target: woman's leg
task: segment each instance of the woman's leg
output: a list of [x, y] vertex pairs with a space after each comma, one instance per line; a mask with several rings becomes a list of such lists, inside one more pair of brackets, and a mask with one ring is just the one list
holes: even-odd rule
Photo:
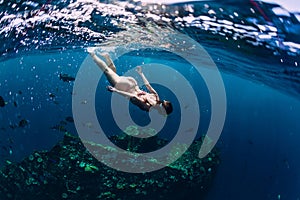
[[89, 52], [94, 61], [103, 72], [106, 76], [107, 80], [109, 81], [112, 86], [115, 86], [119, 79], [120, 78], [119, 75], [116, 74], [112, 69], [108, 67], [106, 63], [97, 56], [94, 51], [90, 51], [92, 52]]
[[117, 72], [116, 71], [116, 67], [113, 62], [108, 53], [101, 53], [103, 54], [99, 54], [104, 57], [109, 68], [111, 68], [116, 74]]

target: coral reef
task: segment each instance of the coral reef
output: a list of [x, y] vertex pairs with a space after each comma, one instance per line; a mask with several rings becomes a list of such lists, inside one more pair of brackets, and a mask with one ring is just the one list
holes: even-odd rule
[[[0, 171], [0, 199], [20, 199], [24, 200], [41, 199], [79, 199], [84, 200], [107, 199], [128, 199], [132, 200], [137, 199], [188, 199], [197, 196], [197, 200], [202, 197], [210, 186], [220, 161], [218, 152], [215, 148], [207, 157], [200, 159], [197, 157], [199, 149], [201, 145], [201, 140], [195, 141], [180, 159], [166, 167], [154, 172], [135, 174], [122, 172], [111, 168], [96, 160], [86, 149], [80, 139], [69, 134], [65, 134], [63, 141], [58, 144], [49, 151], [35, 152], [19, 163], [14, 163], [8, 162], [6, 166]], [[114, 136], [111, 139], [120, 144], [125, 145], [124, 140], [128, 140], [129, 136], [122, 137]], [[155, 141], [158, 146], [168, 143], [161, 139], [155, 137], [150, 138], [151, 142]], [[105, 148], [98, 144], [97, 148]], [[111, 151], [115, 151], [112, 147]]]

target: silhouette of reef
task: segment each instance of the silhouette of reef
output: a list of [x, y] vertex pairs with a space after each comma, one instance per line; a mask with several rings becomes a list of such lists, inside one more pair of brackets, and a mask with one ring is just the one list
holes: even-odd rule
[[[0, 172], [0, 199], [28, 200], [76, 199], [85, 200], [108, 199], [132, 200], [137, 199], [149, 200], [152, 199], [189, 199], [195, 197], [202, 199], [211, 185], [220, 160], [218, 149], [213, 149], [209, 155], [202, 159], [198, 158], [198, 152], [200, 148], [202, 139], [193, 142], [189, 149], [176, 161], [168, 166], [156, 171], [145, 173], [126, 173], [111, 168], [94, 158], [86, 149], [80, 139], [69, 134], [65, 134], [64, 139], [49, 151], [37, 151], [30, 155], [19, 163], [14, 163], [8, 162]], [[130, 138], [114, 136], [113, 140], [121, 143]], [[165, 144], [166, 141], [156, 138], [151, 138], [152, 143], [156, 139], [157, 144]], [[100, 144], [97, 148], [101, 148]]]

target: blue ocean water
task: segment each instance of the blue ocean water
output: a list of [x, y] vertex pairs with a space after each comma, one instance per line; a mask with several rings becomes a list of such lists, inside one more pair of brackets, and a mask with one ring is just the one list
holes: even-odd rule
[[[275, 31], [271, 28], [265, 32], [256, 28], [264, 25], [245, 23], [241, 26], [241, 20], [246, 21], [248, 15], [242, 13], [234, 14], [235, 7], [231, 4], [209, 4], [209, 2], [191, 5], [187, 4], [170, 5], [163, 9], [134, 2], [118, 2], [103, 4], [97, 1], [17, 2], [3, 1], [1, 5], [1, 33], [0, 94], [6, 102], [5, 106], [0, 108], [0, 160], [2, 166], [6, 160], [18, 162], [36, 150], [48, 150], [61, 140], [65, 131], [77, 135], [75, 124], [65, 119], [72, 115], [72, 99], [74, 82], [65, 82], [59, 78], [63, 73], [74, 78], [87, 56], [86, 47], [95, 46], [101, 48], [129, 43], [136, 37], [142, 46], [148, 40], [158, 45], [164, 42], [161, 34], [168, 34], [168, 30], [177, 30], [198, 41], [210, 55], [220, 71], [225, 87], [227, 99], [227, 110], [224, 128], [217, 146], [220, 150], [222, 160], [213, 184], [205, 199], [299, 199], [300, 176], [299, 171], [300, 164], [298, 156], [300, 152], [298, 143], [300, 128], [298, 117], [300, 112], [299, 90], [299, 45], [295, 39], [280, 29]], [[210, 119], [211, 109], [209, 95], [203, 79], [191, 69], [191, 65], [172, 53], [147, 51], [134, 51], [119, 58], [115, 62], [120, 74], [140, 64], [157, 63], [171, 66], [186, 77], [197, 93], [201, 115], [198, 137], [206, 133]], [[106, 89], [108, 83], [103, 77], [97, 86], [96, 102], [106, 102], [96, 106], [99, 121], [113, 134], [120, 131], [110, 116], [108, 103], [111, 95]], [[167, 132], [162, 131], [162, 137], [172, 139], [180, 116], [179, 104], [172, 92], [162, 86], [156, 85], [157, 91], [174, 102], [174, 111], [167, 124]], [[130, 110], [135, 123], [142, 125], [148, 124], [149, 120], [145, 113], [131, 105]], [[272, 36], [269, 40], [262, 40], [256, 32]], [[174, 77], [165, 77], [175, 84]], [[221, 7], [224, 11], [222, 15], [217, 12]], [[193, 200], [201, 197], [186, 197]], [[20, 124], [22, 120], [26, 121], [25, 125]], [[279, 33], [273, 37], [272, 32]], [[263, 27], [272, 26], [268, 24]]]

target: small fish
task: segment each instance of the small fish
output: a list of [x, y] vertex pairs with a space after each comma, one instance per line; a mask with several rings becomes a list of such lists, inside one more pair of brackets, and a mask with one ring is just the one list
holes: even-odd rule
[[10, 124], [9, 127], [12, 129], [14, 129], [18, 127], [18, 126], [14, 124]]
[[10, 145], [8, 146], [2, 146], [2, 150], [9, 153], [11, 156], [12, 152], [12, 146]]
[[287, 159], [284, 159], [284, 162], [287, 168], [289, 169], [290, 167], [289, 163]]
[[0, 107], [4, 107], [6, 104], [6, 103], [2, 96], [0, 96]]
[[74, 121], [73, 117], [69, 116], [65, 118], [66, 121], [71, 123], [75, 122]]
[[49, 93], [49, 97], [51, 98], [55, 98], [56, 97], [55, 94], [51, 93]]
[[88, 128], [92, 128], [93, 126], [92, 122], [85, 122], [87, 123], [83, 123], [83, 127], [84, 126]]
[[89, 102], [86, 100], [84, 100], [80, 103], [83, 104], [87, 104]]
[[24, 119], [22, 119], [21, 121], [20, 119], [18, 126], [21, 128], [23, 128], [27, 126], [28, 124], [28, 120]]
[[50, 128], [53, 130], [56, 130], [62, 132], [66, 132], [67, 130], [64, 126], [60, 125], [56, 125]]
[[13, 139], [9, 137], [8, 140], [9, 143], [12, 144], [14, 143]]
[[17, 102], [15, 100], [13, 103], [15, 107], [18, 107]]
[[53, 102], [55, 105], [59, 105], [59, 102], [58, 101], [54, 101]]
[[195, 129], [192, 128], [188, 128], [190, 129], [185, 130], [185, 132], [191, 132]]
[[75, 81], [75, 78], [67, 74], [60, 74], [59, 76], [60, 80], [62, 80], [64, 82], [68, 82]]

